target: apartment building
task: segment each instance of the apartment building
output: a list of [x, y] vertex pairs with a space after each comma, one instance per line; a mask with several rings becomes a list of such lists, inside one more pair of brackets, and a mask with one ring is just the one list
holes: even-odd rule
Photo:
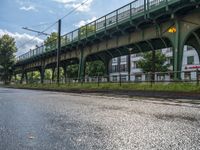
[[[184, 79], [191, 79], [195, 80], [197, 76], [195, 71], [199, 68], [200, 70], [200, 64], [198, 55], [195, 49], [189, 46], [185, 46], [184, 49], [183, 59], [182, 68], [183, 73], [181, 73], [181, 78]], [[119, 80], [121, 76], [121, 81], [128, 81], [128, 76], [129, 78], [128, 71], [128, 56], [120, 56], [122, 57], [114, 58], [112, 59], [110, 67], [110, 81], [114, 82], [119, 81]], [[142, 59], [143, 55], [143, 53], [139, 53], [135, 54], [130, 55], [130, 80], [133, 81], [143, 81], [147, 80], [148, 76], [148, 75], [143, 73], [142, 69], [137, 66], [137, 62]], [[170, 64], [169, 70], [173, 71], [173, 52], [172, 48], [166, 48], [161, 50], [162, 52], [167, 58], [166, 64]], [[158, 74], [154, 77], [158, 80], [169, 80], [173, 79], [173, 74]]]

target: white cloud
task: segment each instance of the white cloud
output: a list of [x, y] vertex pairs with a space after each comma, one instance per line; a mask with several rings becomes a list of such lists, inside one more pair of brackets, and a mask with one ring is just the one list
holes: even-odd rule
[[84, 12], [86, 12], [90, 10], [92, 2], [94, 1], [92, 0], [85, 1], [87, 2], [82, 5], [80, 4], [83, 3], [79, 0], [54, 0], [52, 1], [57, 2], [63, 4], [64, 4], [65, 8], [77, 8], [77, 11]]
[[52, 10], [47, 11], [52, 14], [54, 14], [56, 13]]
[[72, 2], [75, 2], [77, 0], [53, 0], [53, 1], [64, 4]]
[[20, 10], [29, 11], [38, 11], [38, 9], [36, 9], [36, 4], [32, 2], [31, 2], [28, 0], [17, 0], [15, 1], [19, 4], [20, 8], [19, 7]]
[[75, 24], [76, 27], [80, 27], [85, 25], [96, 20], [98, 18], [94, 17], [91, 19], [86, 20], [82, 20], [77, 24]]
[[22, 10], [29, 11], [34, 10], [32, 11], [37, 11], [37, 9], [33, 6], [23, 6], [19, 8]]
[[84, 12], [88, 12], [90, 10], [92, 2], [94, 1], [92, 0], [88, 0], [85, 4], [81, 5], [79, 4], [81, 3], [73, 3], [72, 6], [73, 8], [77, 8], [77, 11]]
[[18, 56], [30, 50], [30, 49], [34, 49], [36, 45], [41, 45], [43, 42], [43, 40], [39, 38], [38, 37], [34, 38], [35, 37], [25, 33], [21, 34], [16, 32], [15, 33], [9, 32], [10, 31], [0, 29], [0, 36], [5, 35], [3, 34], [7, 34], [12, 37], [15, 38], [16, 44], [18, 49], [17, 56]]

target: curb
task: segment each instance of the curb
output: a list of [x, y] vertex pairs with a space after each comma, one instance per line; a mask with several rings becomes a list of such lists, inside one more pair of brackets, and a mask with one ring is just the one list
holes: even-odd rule
[[34, 88], [22, 88], [10, 87], [6, 87], [8, 88], [19, 89], [36, 90], [48, 91], [57, 92], [74, 93], [80, 94], [82, 93], [93, 94], [98, 93], [96, 94], [114, 95], [124, 96], [131, 97], [137, 96], [138, 97], [147, 97], [158, 98], [175, 99], [187, 99], [200, 100], [200, 93], [184, 92], [175, 92], [157, 91], [151, 91], [133, 90], [91, 90], [67, 89], [52, 89]]

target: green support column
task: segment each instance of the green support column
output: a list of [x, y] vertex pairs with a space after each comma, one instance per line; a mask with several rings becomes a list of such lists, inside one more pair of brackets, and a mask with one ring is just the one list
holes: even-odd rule
[[52, 83], [54, 81], [55, 77], [55, 67], [53, 67], [52, 70], [52, 79], [51, 77]]
[[109, 73], [109, 67], [110, 59], [107, 59], [103, 62], [105, 66], [105, 73], [107, 80], [108, 83], [110, 80], [110, 73], [109, 75], [110, 71]]
[[63, 66], [64, 74], [64, 78], [66, 84], [67, 82], [67, 65], [65, 65]]
[[28, 78], [28, 73], [26, 71], [25, 74], [26, 84], [28, 84], [29, 83]]
[[199, 61], [200, 59], [200, 34], [199, 36], [196, 32], [192, 32], [192, 33], [194, 36], [196, 40], [196, 41], [193, 46], [193, 47], [196, 51], [198, 53]]
[[40, 70], [40, 74], [41, 84], [45, 83], [44, 82], [45, 72], [45, 68], [43, 67], [42, 66]]
[[24, 76], [24, 74], [26, 73], [22, 72], [21, 81], [20, 79], [20, 84], [23, 84]]
[[85, 76], [85, 61], [86, 61], [83, 55], [83, 50], [81, 50], [80, 59], [79, 64], [79, 68], [78, 77], [79, 81], [83, 81], [83, 80]]
[[175, 19], [177, 20], [175, 20], [176, 32], [172, 34], [174, 34], [174, 42], [173, 40], [174, 44], [173, 59], [174, 60], [173, 65], [173, 71], [175, 72], [174, 75], [174, 79], [177, 80], [177, 79], [180, 80], [181, 78], [181, 73], [180, 73], [182, 65], [183, 52], [183, 48], [184, 44], [183, 44], [181, 39], [184, 38], [180, 36], [181, 32], [180, 34], [180, 24], [179, 20]]

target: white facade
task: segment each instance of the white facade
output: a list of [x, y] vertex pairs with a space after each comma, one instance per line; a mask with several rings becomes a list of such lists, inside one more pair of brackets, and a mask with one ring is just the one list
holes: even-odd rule
[[[187, 46], [184, 47], [183, 58], [182, 69], [183, 73], [181, 73], [181, 78], [184, 79], [191, 79], [195, 80], [196, 78], [196, 68], [200, 66], [199, 58], [197, 53], [196, 50], [191, 47]], [[128, 71], [126, 67], [127, 67], [127, 56], [122, 56], [120, 61], [120, 58], [116, 58], [112, 59], [110, 71], [110, 80], [113, 81], [118, 81], [120, 75], [122, 81], [127, 81], [128, 79]], [[147, 77], [147, 75], [143, 74], [142, 69], [141, 69], [137, 67], [137, 62], [142, 59], [142, 54], [140, 53], [136, 54], [132, 54], [131, 57], [131, 61], [130, 68], [131, 66], [130, 73], [130, 80], [133, 81], [144, 81]], [[164, 48], [166, 49], [162, 49], [162, 53], [164, 53], [167, 58], [167, 64], [171, 64], [171, 66], [169, 68], [169, 70], [173, 70], [172, 62], [173, 60], [173, 53], [172, 48]], [[171, 75], [156, 75], [156, 79], [159, 80], [169, 80], [173, 78], [169, 76]], [[121, 71], [119, 71], [119, 64], [121, 64], [121, 68], [124, 68], [124, 64], [126, 69], [121, 69]]]

